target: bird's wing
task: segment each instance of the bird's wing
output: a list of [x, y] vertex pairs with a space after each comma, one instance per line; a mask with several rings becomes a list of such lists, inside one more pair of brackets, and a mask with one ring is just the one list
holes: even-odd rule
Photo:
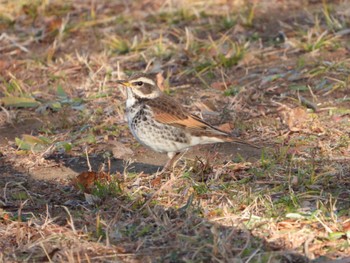
[[163, 96], [160, 100], [149, 101], [151, 102], [147, 104], [152, 108], [154, 115], [155, 120], [162, 123], [174, 126], [180, 127], [194, 131], [206, 131], [216, 135], [223, 135], [228, 136], [227, 133], [216, 128], [207, 123], [197, 116], [190, 113], [180, 104], [174, 100], [168, 97]]
[[201, 118], [190, 113], [180, 104], [173, 99], [167, 96], [163, 96], [158, 100], [150, 100], [145, 104], [151, 108], [154, 115], [154, 119], [159, 122], [165, 124], [176, 127], [180, 127], [189, 130], [193, 135], [198, 136], [207, 136], [209, 137], [214, 136], [220, 138], [224, 141], [231, 142], [235, 142], [241, 144], [246, 144], [251, 146], [255, 148], [261, 148], [256, 145], [231, 136], [226, 132], [216, 128], [205, 122]]

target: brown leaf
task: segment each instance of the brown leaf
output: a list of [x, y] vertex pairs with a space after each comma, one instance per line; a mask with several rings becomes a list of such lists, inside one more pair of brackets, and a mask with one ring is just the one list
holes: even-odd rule
[[252, 163], [248, 162], [243, 162], [245, 163], [235, 163], [233, 167], [231, 167], [231, 170], [236, 171], [234, 172], [241, 171], [242, 171], [250, 169], [252, 167]]
[[85, 172], [80, 173], [76, 178], [72, 180], [73, 185], [80, 190], [82, 187], [85, 192], [90, 192], [91, 189], [94, 185], [96, 181], [105, 181], [107, 182], [111, 180], [110, 175], [104, 172], [85, 171]]
[[4, 222], [9, 222], [10, 220], [10, 215], [6, 213], [5, 212], [2, 216], [2, 220], [6, 221]]
[[158, 176], [156, 178], [151, 181], [151, 186], [154, 187], [159, 186], [161, 183], [161, 178], [162, 177]]
[[221, 91], [225, 91], [227, 87], [228, 85], [229, 87], [230, 83], [220, 82], [214, 82], [211, 84], [211, 88]]
[[244, 211], [247, 207], [245, 204], [243, 204], [241, 205], [240, 206], [238, 209], [241, 211]]
[[343, 231], [346, 232], [350, 231], [350, 221], [346, 222], [343, 224]]
[[52, 18], [48, 19], [47, 24], [47, 33], [50, 33], [56, 30], [59, 30], [62, 25], [62, 18], [60, 18], [54, 17], [56, 18]]

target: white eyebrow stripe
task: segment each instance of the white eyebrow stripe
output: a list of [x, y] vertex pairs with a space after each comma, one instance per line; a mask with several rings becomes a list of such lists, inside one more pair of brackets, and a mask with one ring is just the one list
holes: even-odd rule
[[148, 78], [142, 77], [140, 77], [140, 78], [132, 80], [131, 83], [133, 83], [141, 81], [145, 83], [147, 83], [154, 86], [155, 84], [156, 83], [152, 80]]

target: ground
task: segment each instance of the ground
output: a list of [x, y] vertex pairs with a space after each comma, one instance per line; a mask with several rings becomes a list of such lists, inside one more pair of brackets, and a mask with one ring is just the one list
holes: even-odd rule
[[[0, 2], [0, 182], [0, 261], [9, 262], [282, 262], [346, 262], [350, 259], [350, 100], [349, 96], [350, 56], [350, 4], [348, 0], [332, 1], [220, 1], [66, 1], [24, 0]], [[139, 71], [158, 72], [160, 89], [208, 122], [261, 148], [229, 143], [194, 147], [184, 154], [168, 173], [159, 172], [168, 159], [166, 155], [153, 152], [137, 143], [129, 131], [124, 117], [125, 91], [115, 81]]]

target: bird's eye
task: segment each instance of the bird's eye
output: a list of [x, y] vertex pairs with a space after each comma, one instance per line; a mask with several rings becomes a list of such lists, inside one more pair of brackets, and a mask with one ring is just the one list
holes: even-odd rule
[[138, 86], [142, 86], [143, 84], [143, 82], [141, 81], [135, 82], [135, 85]]

